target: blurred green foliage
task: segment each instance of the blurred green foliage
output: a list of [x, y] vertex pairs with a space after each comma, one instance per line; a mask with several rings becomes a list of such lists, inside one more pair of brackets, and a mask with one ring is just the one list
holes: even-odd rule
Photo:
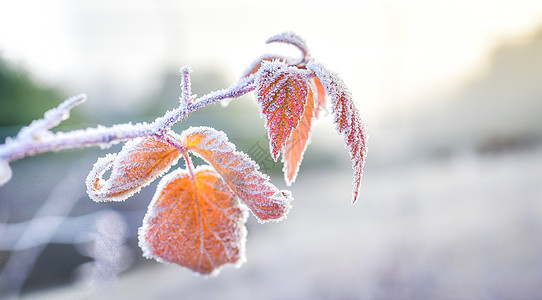
[[[25, 68], [10, 62], [1, 57], [0, 58], [0, 137], [3, 140], [7, 136], [15, 135], [21, 126], [26, 126], [33, 120], [41, 118], [46, 111], [56, 106], [67, 97], [60, 89], [37, 82]], [[76, 115], [71, 117], [64, 125], [73, 125], [80, 120], [80, 116], [76, 112]]]

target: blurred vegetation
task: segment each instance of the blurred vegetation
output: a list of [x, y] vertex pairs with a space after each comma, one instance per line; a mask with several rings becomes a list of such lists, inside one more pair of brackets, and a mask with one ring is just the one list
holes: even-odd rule
[[[58, 88], [40, 83], [33, 78], [29, 71], [23, 67], [8, 61], [0, 56], [0, 138], [2, 143], [6, 137], [15, 135], [22, 126], [26, 126], [33, 120], [41, 118], [46, 111], [56, 106], [68, 97]], [[71, 117], [63, 125], [74, 125], [82, 121], [81, 115], [76, 112], [72, 112]]]

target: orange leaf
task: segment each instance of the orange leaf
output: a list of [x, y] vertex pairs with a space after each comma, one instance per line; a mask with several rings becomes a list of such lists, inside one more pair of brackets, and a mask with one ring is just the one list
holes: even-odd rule
[[256, 94], [259, 104], [260, 112], [264, 116], [269, 138], [272, 157], [276, 161], [280, 152], [285, 146], [286, 142], [290, 137], [293, 131], [298, 125], [303, 114], [308, 93], [309, 86], [305, 76], [295, 67], [288, 67], [285, 63], [277, 61], [263, 63], [257, 74], [256, 83]]
[[237, 199], [225, 182], [211, 167], [196, 167], [194, 179], [186, 170], [179, 169], [169, 174], [162, 179], [146, 214], [142, 226], [139, 230], [139, 244], [143, 251], [143, 255], [148, 258], [153, 258], [160, 262], [174, 263], [188, 268], [195, 272], [206, 275], [216, 275], [224, 264], [231, 263], [237, 266], [243, 263], [245, 259], [244, 255], [246, 236], [246, 229], [245, 224], [247, 217], [246, 211], [241, 208]]
[[321, 82], [319, 78], [314, 78], [310, 80], [312, 86], [314, 87], [316, 96], [315, 107], [315, 117], [318, 118], [319, 116], [320, 110], [325, 109], [326, 98], [326, 94], [325, 89]]
[[[167, 171], [171, 166], [177, 162], [180, 155], [180, 151], [174, 147], [167, 143], [154, 137], [148, 137], [144, 138], [138, 138], [126, 143], [118, 154], [110, 154], [98, 160], [93, 167], [86, 180], [87, 192], [94, 201], [123, 201], [137, 192], [142, 188]], [[103, 174], [112, 167], [111, 176], [106, 180], [102, 179]]]
[[279, 221], [285, 217], [290, 208], [291, 194], [289, 191], [281, 191], [269, 182], [269, 177], [258, 171], [259, 167], [249, 156], [242, 152], [238, 152], [233, 144], [229, 142], [225, 133], [208, 127], [192, 127], [181, 133], [181, 142], [184, 147], [201, 157], [212, 165], [214, 169], [218, 172], [234, 192], [251, 210], [261, 223], [269, 220]]
[[304, 114], [298, 126], [293, 132], [284, 149], [282, 159], [283, 163], [283, 171], [287, 185], [291, 185], [295, 180], [305, 151], [309, 142], [309, 136], [311, 128], [314, 109], [314, 95], [312, 89], [309, 89], [309, 92]]
[[358, 111], [353, 102], [351, 94], [337, 74], [330, 72], [318, 63], [311, 62], [307, 65], [307, 69], [312, 70], [320, 80], [325, 89], [327, 94], [331, 97], [332, 111], [337, 131], [344, 136], [345, 143], [349, 151], [353, 166], [354, 176], [353, 203], [358, 201], [361, 184], [361, 179], [367, 151], [366, 142], [368, 137], [365, 128]]

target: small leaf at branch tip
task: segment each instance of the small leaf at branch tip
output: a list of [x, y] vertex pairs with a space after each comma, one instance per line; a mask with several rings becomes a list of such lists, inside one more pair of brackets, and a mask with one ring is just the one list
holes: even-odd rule
[[0, 160], [0, 186], [2, 186], [8, 182], [11, 179], [12, 175], [12, 171], [9, 165], [9, 163], [5, 160]]
[[287, 31], [268, 38], [266, 42], [267, 44], [277, 42], [287, 43], [292, 44], [298, 46], [302, 46], [306, 49], [307, 48], [305, 40], [301, 37], [295, 33], [291, 31]]

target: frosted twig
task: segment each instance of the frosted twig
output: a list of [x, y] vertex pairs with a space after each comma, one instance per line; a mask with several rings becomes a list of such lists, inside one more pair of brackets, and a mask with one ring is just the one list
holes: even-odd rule
[[186, 110], [188, 106], [188, 104], [194, 99], [191, 99], [191, 83], [189, 75], [192, 71], [191, 67], [185, 66], [180, 69], [181, 77], [181, 87], [180, 108], [182, 110]]
[[201, 108], [213, 103], [220, 101], [224, 99], [232, 98], [236, 98], [254, 90], [255, 88], [255, 75], [251, 73], [248, 77], [242, 78], [234, 84], [228, 88], [212, 92], [200, 98], [193, 103], [189, 105], [188, 110], [190, 111], [194, 111]]
[[79, 94], [81, 95], [74, 96], [64, 101], [55, 108], [48, 110], [44, 115], [44, 119], [34, 120], [28, 127], [24, 127], [17, 136], [17, 138], [34, 138], [46, 131], [56, 126], [65, 120], [69, 118], [69, 114], [70, 110], [86, 101], [86, 94]]
[[57, 125], [63, 120], [68, 118], [70, 109], [86, 100], [86, 95], [80, 95], [67, 99], [56, 108], [46, 112], [44, 118], [33, 122], [30, 126], [24, 129], [13, 139], [8, 138], [5, 144], [0, 145], [0, 161], [11, 161], [28, 156], [46, 152], [83, 147], [98, 146], [106, 148], [114, 144], [134, 138], [154, 135], [167, 141], [167, 133], [172, 126], [192, 112], [210, 104], [229, 98], [236, 98], [254, 90], [254, 76], [250, 76], [233, 84], [228, 88], [213, 92], [196, 99], [191, 95], [189, 74], [192, 70], [188, 67], [183, 67], [181, 71], [182, 75], [182, 84], [181, 102], [178, 108], [166, 112], [164, 116], [158, 118], [151, 123], [120, 124], [109, 127], [99, 126], [95, 128], [80, 129], [67, 132], [59, 132], [53, 133], [47, 130]]

